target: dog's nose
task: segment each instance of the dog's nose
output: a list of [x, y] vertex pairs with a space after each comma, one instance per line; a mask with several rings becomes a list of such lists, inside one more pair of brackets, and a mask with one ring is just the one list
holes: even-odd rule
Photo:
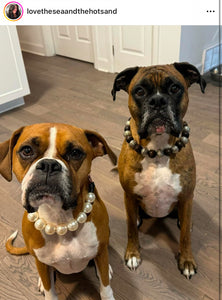
[[56, 174], [54, 173], [60, 172], [62, 171], [62, 167], [60, 163], [53, 159], [44, 159], [40, 161], [39, 161], [36, 166], [36, 169], [40, 170], [45, 173], [52, 174]]
[[160, 95], [156, 95], [152, 96], [149, 100], [148, 104], [151, 108], [156, 109], [161, 108], [165, 108], [167, 106], [168, 102], [166, 98], [164, 96]]

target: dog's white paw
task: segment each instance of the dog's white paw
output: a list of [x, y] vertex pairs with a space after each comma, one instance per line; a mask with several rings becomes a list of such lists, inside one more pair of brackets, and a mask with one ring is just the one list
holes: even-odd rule
[[45, 294], [44, 291], [44, 287], [41, 279], [39, 276], [38, 283], [38, 289], [40, 293], [44, 295]]
[[129, 269], [135, 271], [140, 264], [141, 263], [141, 259], [138, 259], [138, 258], [134, 256], [132, 257], [128, 260], [126, 264]]
[[113, 276], [113, 271], [111, 265], [109, 263], [109, 280], [111, 280]]
[[195, 276], [195, 272], [194, 269], [189, 270], [191, 269], [187, 268], [185, 268], [183, 271], [183, 275], [188, 279], [190, 279], [194, 274]]

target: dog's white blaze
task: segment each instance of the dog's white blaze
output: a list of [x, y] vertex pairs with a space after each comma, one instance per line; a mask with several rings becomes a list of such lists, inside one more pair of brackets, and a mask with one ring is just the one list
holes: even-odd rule
[[61, 182], [62, 187], [63, 185], [64, 195], [65, 197], [68, 186], [68, 182], [67, 178], [68, 170], [64, 162], [59, 159], [56, 159], [57, 150], [56, 147], [56, 143], [57, 131], [56, 127], [50, 127], [49, 145], [42, 158], [33, 163], [24, 177], [21, 184], [22, 194], [22, 204], [25, 205], [26, 201], [25, 196], [27, 188], [33, 177], [33, 174], [36, 169], [36, 165], [42, 160], [46, 159], [53, 159], [57, 161], [62, 167], [62, 176], [63, 180]]
[[[142, 162], [142, 172], [138, 173], [135, 173], [135, 180], [137, 184], [134, 189], [135, 193], [142, 197], [142, 202], [145, 208], [146, 213], [153, 217], [164, 217], [170, 213], [175, 203], [178, 201], [177, 196], [181, 192], [182, 188], [180, 182], [180, 175], [172, 173], [169, 167], [169, 159], [166, 155], [162, 157], [156, 157], [154, 160], [146, 156]], [[152, 136], [151, 142], [148, 146], [148, 149], [152, 149], [156, 150], [166, 148], [169, 136], [168, 134], [158, 135]]]
[[51, 127], [50, 129], [50, 133], [49, 146], [44, 155], [44, 157], [50, 158], [54, 158], [56, 154], [56, 143], [57, 131], [56, 127]]

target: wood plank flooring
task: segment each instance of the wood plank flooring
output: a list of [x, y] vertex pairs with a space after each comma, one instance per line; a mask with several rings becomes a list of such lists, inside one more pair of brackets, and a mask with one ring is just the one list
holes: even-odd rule
[[[126, 225], [123, 198], [123, 193], [118, 180], [118, 176], [111, 172], [112, 166], [107, 157], [98, 158], [93, 162], [92, 176], [109, 212], [111, 233], [109, 250], [110, 260], [114, 273], [112, 286], [116, 300], [154, 300], [158, 299], [181, 300], [219, 300], [219, 194], [218, 190], [219, 180], [219, 125], [219, 89], [217, 84], [208, 78], [208, 84], [205, 95], [201, 94], [198, 84], [190, 87], [190, 103], [186, 118], [191, 128], [191, 140], [197, 164], [197, 184], [193, 212], [193, 227], [192, 240], [193, 252], [199, 266], [197, 274], [189, 281], [178, 272], [175, 256], [178, 250], [179, 231], [176, 225], [176, 220], [168, 218], [161, 220], [150, 219], [144, 222], [140, 232], [141, 251], [143, 260], [141, 266], [134, 272], [129, 271], [124, 264], [123, 258], [126, 245]], [[98, 71], [90, 64], [58, 56], [52, 57], [43, 57], [25, 53], [24, 59], [32, 95], [25, 97], [25, 106], [19, 108], [0, 115], [0, 143], [9, 138], [14, 130], [27, 124], [43, 122], [58, 122], [69, 123], [84, 128], [96, 130], [104, 136], [118, 156], [123, 139], [123, 127], [129, 115], [127, 104], [127, 95], [122, 91], [117, 94], [117, 99], [114, 103], [110, 93], [115, 75]], [[12, 256], [6, 252], [4, 244], [8, 236], [18, 228], [19, 234], [15, 244], [19, 246], [23, 244], [21, 232], [21, 221], [23, 213], [20, 197], [20, 187], [15, 178], [10, 184], [0, 177], [1, 202], [0, 207], [0, 300], [32, 300], [43, 299], [37, 288], [38, 277], [33, 257], [28, 255], [19, 257]], [[57, 273], [56, 287], [60, 299], [78, 300], [99, 299], [99, 282], [95, 275], [94, 266], [89, 266], [84, 272], [68, 276]]]

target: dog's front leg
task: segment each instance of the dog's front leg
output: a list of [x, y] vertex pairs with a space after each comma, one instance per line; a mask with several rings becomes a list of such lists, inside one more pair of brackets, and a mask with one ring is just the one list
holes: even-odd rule
[[191, 247], [191, 223], [192, 205], [193, 195], [188, 198], [179, 200], [178, 210], [178, 214], [179, 218], [181, 231], [180, 236], [180, 248], [178, 261], [178, 265], [181, 272], [189, 279], [195, 274], [197, 269], [197, 265], [193, 257]]
[[138, 207], [136, 199], [132, 196], [130, 196], [125, 193], [124, 197], [127, 217], [128, 237], [128, 242], [126, 251], [125, 256], [125, 260], [127, 265], [131, 270], [135, 270], [139, 265], [141, 261], [139, 249], [138, 226], [137, 228], [138, 211]]
[[96, 256], [95, 261], [97, 273], [98, 276], [100, 281], [100, 295], [102, 300], [115, 300], [114, 298], [112, 289], [110, 285], [110, 281], [112, 277], [112, 269], [110, 265], [109, 266], [108, 255], [108, 250], [107, 246], [104, 246], [98, 255]]
[[54, 279], [54, 271], [52, 267], [49, 267], [49, 266], [42, 263], [36, 258], [36, 264], [39, 275], [39, 279], [38, 286], [41, 293], [45, 295], [45, 300], [58, 300], [57, 294], [55, 290]]

